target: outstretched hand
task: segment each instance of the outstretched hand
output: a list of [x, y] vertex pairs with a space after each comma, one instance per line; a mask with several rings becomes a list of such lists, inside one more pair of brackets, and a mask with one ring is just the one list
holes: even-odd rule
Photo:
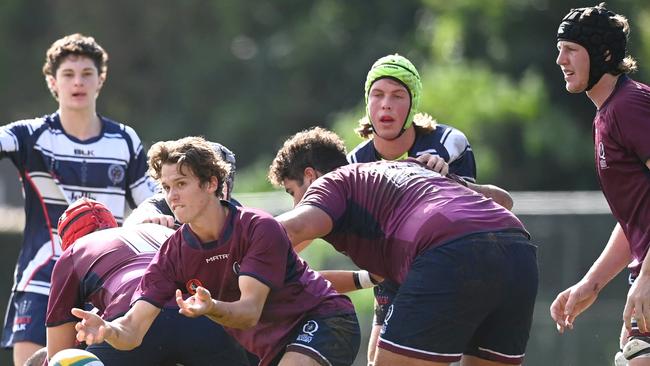
[[192, 318], [208, 314], [213, 306], [213, 303], [211, 295], [209, 291], [203, 287], [199, 286], [196, 290], [196, 293], [190, 297], [184, 300], [181, 291], [177, 289], [176, 292], [176, 301], [179, 307], [179, 313], [188, 317], [192, 317]]
[[598, 295], [598, 289], [583, 281], [581, 281], [560, 293], [553, 302], [550, 308], [551, 317], [555, 320], [558, 332], [563, 333], [566, 328], [573, 329], [575, 319], [583, 312], [593, 304]]
[[429, 169], [434, 171], [442, 175], [442, 176], [446, 176], [449, 172], [449, 166], [445, 160], [441, 157], [437, 155], [434, 155], [427, 153], [419, 156], [416, 159], [416, 160], [426, 165]]
[[72, 308], [71, 313], [82, 320], [74, 325], [77, 332], [76, 338], [80, 342], [84, 342], [88, 345], [96, 344], [104, 342], [107, 337], [110, 330], [107, 326], [107, 323], [100, 317], [94, 313], [82, 310], [77, 308]]
[[625, 325], [628, 331], [631, 331], [632, 325], [632, 318], [635, 319], [640, 332], [645, 333], [650, 332], [650, 279], [646, 276], [640, 275], [635, 280], [628, 292], [627, 298], [623, 314]]

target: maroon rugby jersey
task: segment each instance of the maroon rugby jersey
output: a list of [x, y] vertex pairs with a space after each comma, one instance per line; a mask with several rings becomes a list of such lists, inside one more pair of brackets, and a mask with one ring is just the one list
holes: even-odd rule
[[261, 365], [267, 365], [288, 343], [292, 330], [308, 316], [347, 314], [355, 312], [349, 298], [334, 291], [330, 283], [311, 269], [295, 253], [283, 228], [272, 216], [259, 210], [237, 207], [225, 201], [221, 201], [228, 209], [228, 216], [218, 241], [202, 243], [188, 225], [183, 225], [163, 246], [147, 270], [138, 289], [134, 295], [134, 301], [144, 300], [158, 307], [175, 295], [175, 291], [178, 287], [185, 293], [192, 293], [196, 286], [201, 285], [210, 291], [213, 298], [222, 301], [231, 302], [239, 300], [238, 276], [242, 275], [251, 276], [268, 286], [271, 290], [257, 325], [249, 329], [243, 330], [224, 327], [241, 345], [261, 359]]
[[601, 187], [614, 216], [620, 224], [629, 242], [634, 261], [631, 265], [632, 273], [637, 274], [650, 244], [650, 172], [645, 164], [650, 157], [650, 87], [621, 75], [613, 92], [597, 112], [593, 124], [596, 167]]
[[346, 254], [359, 267], [389, 279], [399, 284], [403, 282], [414, 258], [424, 250], [473, 233], [513, 229], [526, 232], [521, 222], [509, 211], [487, 198], [422, 166], [414, 160], [365, 163], [344, 166], [317, 179], [309, 188], [299, 205], [312, 205], [325, 211], [333, 221], [333, 230], [322, 238], [333, 245], [335, 249]]
[[56, 326], [64, 323], [79, 321], [69, 312], [73, 307], [82, 308], [87, 301], [98, 309], [104, 319], [111, 320], [127, 312], [129, 308], [131, 298], [141, 278], [154, 255], [167, 238], [172, 234], [173, 230], [154, 224], [144, 224], [126, 228], [116, 228], [94, 232], [77, 240], [72, 246], [65, 251], [54, 267], [46, 320], [46, 326]]

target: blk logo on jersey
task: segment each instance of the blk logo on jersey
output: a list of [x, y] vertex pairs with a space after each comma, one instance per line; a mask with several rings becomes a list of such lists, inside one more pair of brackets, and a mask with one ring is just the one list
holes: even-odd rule
[[239, 275], [240, 271], [240, 266], [238, 262], [234, 262], [232, 267], [233, 271], [236, 274], [234, 275]]
[[15, 317], [12, 329], [13, 332], [17, 332], [26, 330], [27, 326], [32, 323], [32, 317], [30, 316], [17, 316], [19, 317]]
[[196, 279], [190, 279], [186, 284], [186, 288], [189, 294], [192, 295], [196, 294], [196, 291], [199, 286], [204, 287], [200, 280]]
[[76, 155], [93, 157], [95, 155], [93, 150], [87, 150], [79, 148], [75, 148], [74, 150], [74, 154]]

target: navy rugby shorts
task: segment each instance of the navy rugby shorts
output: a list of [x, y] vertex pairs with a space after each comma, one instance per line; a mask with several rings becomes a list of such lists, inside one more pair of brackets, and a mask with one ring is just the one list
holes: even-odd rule
[[45, 346], [46, 342], [45, 315], [46, 316], [48, 301], [48, 296], [40, 294], [28, 292], [12, 292], [7, 308], [1, 344], [2, 348], [12, 348], [16, 342], [30, 342]]
[[[307, 317], [302, 324], [296, 327], [290, 341], [286, 347], [285, 352], [293, 352], [305, 354], [323, 365], [338, 366], [348, 366], [354, 363], [360, 344], [360, 330], [356, 314], [344, 314], [342, 315]], [[277, 364], [284, 354], [284, 352], [275, 358], [273, 364]]]
[[529, 336], [538, 284], [537, 249], [523, 233], [510, 231], [473, 234], [426, 250], [415, 259], [405, 280], [388, 310], [378, 344], [380, 348], [409, 357], [439, 362], [456, 362], [466, 353], [483, 359], [512, 364], [521, 364]]

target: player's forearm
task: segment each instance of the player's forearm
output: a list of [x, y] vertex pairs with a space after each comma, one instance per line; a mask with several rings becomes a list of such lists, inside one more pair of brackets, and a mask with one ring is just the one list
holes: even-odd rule
[[113, 347], [118, 350], [128, 351], [133, 349], [137, 347], [142, 343], [142, 339], [137, 339], [132, 333], [125, 329], [124, 329], [117, 325], [113, 324], [109, 324], [106, 328], [105, 341]]
[[479, 193], [480, 193], [486, 197], [490, 198], [498, 204], [507, 209], [511, 210], [513, 206], [513, 200], [509, 193], [505, 190], [497, 186], [491, 185], [481, 185], [467, 182], [467, 187]]
[[126, 351], [132, 350], [141, 344], [146, 332], [140, 332], [130, 319], [126, 317], [121, 317], [111, 322], [107, 322], [106, 327], [106, 331], [104, 337], [105, 341], [116, 349]]
[[630, 263], [632, 259], [628, 241], [619, 224], [617, 224], [614, 229], [606, 246], [601, 254], [584, 277], [583, 280], [592, 284], [595, 291], [599, 291], [603, 288], [619, 273]]
[[326, 270], [324, 271], [319, 271], [320, 274], [329, 281], [330, 281], [337, 292], [342, 293], [353, 291], [357, 290], [353, 279], [353, 275], [354, 271], [332, 270]]
[[331, 217], [323, 210], [312, 205], [299, 205], [292, 210], [277, 216], [276, 219], [284, 228], [293, 246], [296, 247], [305, 241], [323, 237], [332, 231], [334, 223]]
[[330, 281], [337, 292], [344, 293], [354, 291], [361, 289], [374, 287], [378, 283], [376, 279], [373, 279], [371, 275], [366, 271], [355, 271], [333, 270], [318, 271], [323, 277]]
[[648, 260], [648, 256], [646, 253], [646, 256], [643, 261], [640, 271], [638, 278], [639, 277], [650, 277], [650, 260]]
[[244, 301], [224, 302], [213, 299], [211, 308], [205, 315], [213, 321], [227, 327], [239, 329], [247, 329], [257, 325], [263, 309]]

